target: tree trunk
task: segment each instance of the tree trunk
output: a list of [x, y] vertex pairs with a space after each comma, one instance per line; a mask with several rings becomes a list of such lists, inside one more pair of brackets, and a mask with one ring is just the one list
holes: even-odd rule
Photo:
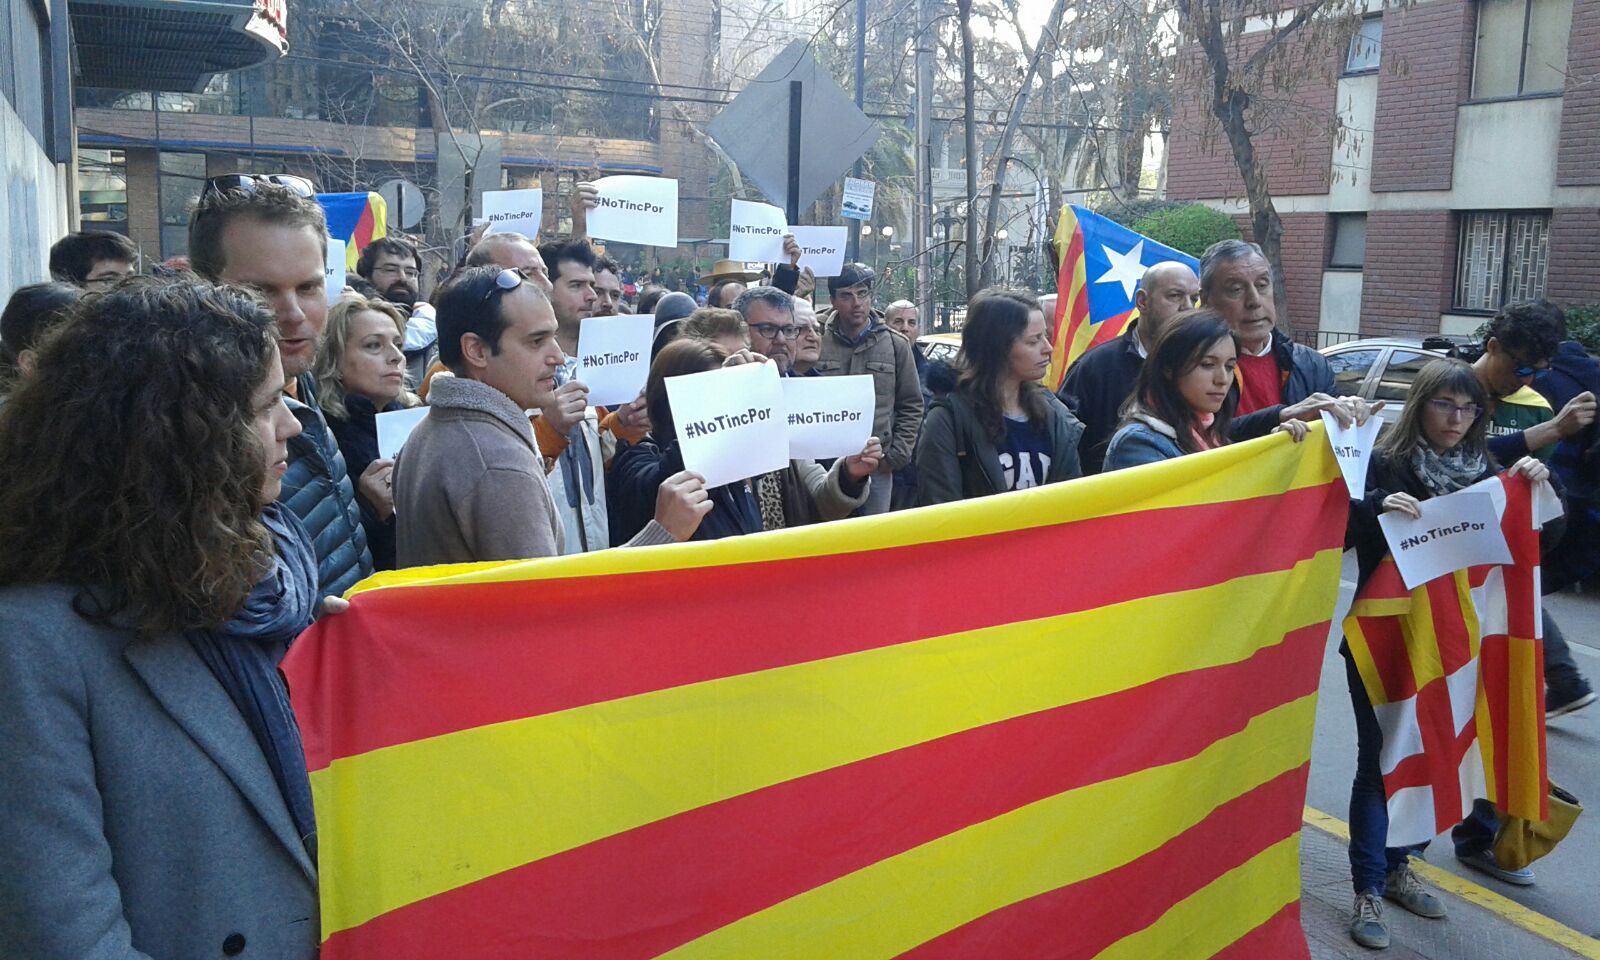
[[966, 190], [967, 212], [964, 242], [964, 282], [966, 294], [969, 299], [978, 291], [979, 275], [978, 250], [975, 242], [979, 225], [975, 206], [978, 192], [977, 177], [980, 164], [977, 147], [976, 122], [974, 44], [971, 23], [972, 0], [956, 0], [962, 41]]
[[[994, 275], [993, 254], [995, 227], [998, 218], [1006, 168], [1014, 137], [1029, 98], [1031, 85], [1046, 50], [1054, 51], [1056, 46], [1054, 34], [1064, 12], [1067, 0], [1055, 0], [1035, 47], [1018, 92], [1012, 104], [998, 145], [995, 178], [988, 202], [983, 224], [982, 261], [978, 288], [989, 286]], [[974, 183], [969, 173], [969, 185]], [[969, 158], [969, 171], [973, 168]]]
[[1244, 183], [1251, 214], [1252, 232], [1272, 268], [1277, 326], [1287, 335], [1292, 335], [1292, 320], [1288, 310], [1286, 286], [1281, 257], [1283, 225], [1272, 198], [1265, 169], [1257, 160], [1245, 117], [1251, 98], [1244, 91], [1234, 90], [1214, 102], [1213, 111], [1224, 131]]

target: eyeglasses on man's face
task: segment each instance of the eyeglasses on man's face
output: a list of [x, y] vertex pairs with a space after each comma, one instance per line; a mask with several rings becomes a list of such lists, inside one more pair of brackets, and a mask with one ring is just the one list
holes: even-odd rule
[[772, 340], [784, 339], [793, 340], [797, 338], [802, 328], [797, 325], [780, 325], [769, 323], [756, 323], [749, 325], [751, 329], [765, 339]]

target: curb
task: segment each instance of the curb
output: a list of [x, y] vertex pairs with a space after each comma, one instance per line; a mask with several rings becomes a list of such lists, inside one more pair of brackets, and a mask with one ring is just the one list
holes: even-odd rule
[[[1546, 941], [1590, 960], [1600, 960], [1600, 942], [1485, 887], [1421, 860], [1413, 860], [1411, 864], [1413, 871], [1438, 888], [1468, 902], [1487, 910], [1519, 928]], [[1303, 815], [1303, 823], [1348, 843], [1349, 837], [1348, 824], [1337, 818], [1306, 805]]]

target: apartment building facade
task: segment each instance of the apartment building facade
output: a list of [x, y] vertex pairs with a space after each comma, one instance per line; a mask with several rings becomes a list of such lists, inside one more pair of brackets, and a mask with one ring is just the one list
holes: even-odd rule
[[[1506, 303], [1546, 297], [1563, 304], [1600, 304], [1600, 4], [1583, 0], [1423, 0], [1405, 8], [1384, 9], [1376, 1], [1331, 65], [1311, 64], [1292, 95], [1305, 109], [1327, 117], [1326, 131], [1286, 142], [1257, 138], [1284, 227], [1283, 266], [1297, 335], [1324, 343], [1361, 336], [1424, 336], [1435, 333], [1470, 334]], [[1176, 109], [1165, 181], [1169, 197], [1205, 202], [1248, 222], [1240, 177], [1224, 141], [1209, 134], [1200, 109]]]

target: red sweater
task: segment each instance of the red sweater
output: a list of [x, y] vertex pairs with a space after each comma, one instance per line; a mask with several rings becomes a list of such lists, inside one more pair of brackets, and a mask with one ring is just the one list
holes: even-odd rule
[[1236, 414], [1242, 416], [1282, 402], [1282, 373], [1273, 354], [1269, 351], [1265, 356], [1239, 355], [1237, 371], [1240, 388], [1240, 399]]

